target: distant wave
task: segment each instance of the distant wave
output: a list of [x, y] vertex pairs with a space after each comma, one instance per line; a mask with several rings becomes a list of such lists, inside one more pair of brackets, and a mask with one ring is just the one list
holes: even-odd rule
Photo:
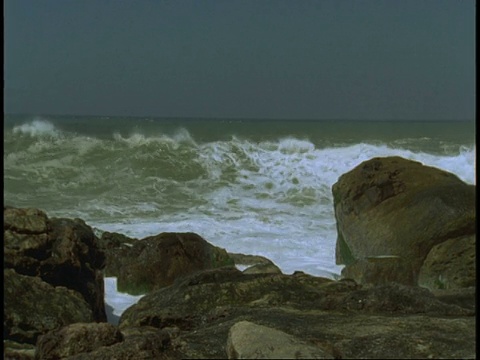
[[58, 137], [61, 133], [52, 123], [46, 120], [39, 118], [37, 118], [30, 122], [21, 125], [13, 127], [13, 133], [16, 134], [28, 135], [32, 137], [45, 136], [49, 136]]

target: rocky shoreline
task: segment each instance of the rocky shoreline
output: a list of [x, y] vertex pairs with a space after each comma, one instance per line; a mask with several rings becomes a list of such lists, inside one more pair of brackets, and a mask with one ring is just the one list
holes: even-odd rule
[[[163, 233], [143, 239], [131, 239], [121, 234], [96, 231], [79, 219], [50, 218], [41, 210], [4, 206], [4, 359], [82, 359], [287, 358], [475, 358], [476, 343], [475, 208], [475, 186], [466, 184], [452, 174], [397, 157], [371, 159], [340, 177], [332, 189], [338, 233], [337, 248], [337, 263], [346, 265], [339, 280], [310, 275], [299, 271], [287, 276], [270, 260], [259, 256], [230, 253], [213, 245], [196, 233]], [[147, 294], [123, 313], [117, 324], [107, 323], [112, 315], [105, 305], [103, 279], [108, 276], [117, 276], [119, 289], [132, 294]], [[240, 263], [246, 267], [241, 271], [237, 267]]]

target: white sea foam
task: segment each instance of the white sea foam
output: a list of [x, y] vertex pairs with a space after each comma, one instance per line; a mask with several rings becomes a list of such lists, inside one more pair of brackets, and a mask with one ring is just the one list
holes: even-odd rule
[[[15, 205], [20, 199], [29, 206], [37, 206], [48, 211], [49, 215], [81, 217], [91, 225], [104, 230], [119, 232], [132, 237], [141, 238], [167, 231], [192, 231], [198, 233], [208, 241], [229, 251], [266, 256], [272, 260], [286, 273], [299, 270], [318, 275], [328, 272], [339, 273], [341, 268], [335, 264], [336, 229], [331, 188], [340, 176], [361, 163], [374, 157], [399, 156], [452, 172], [468, 183], [475, 184], [475, 147], [449, 148], [434, 153], [418, 151], [418, 147], [406, 147], [416, 139], [409, 139], [404, 145], [399, 140], [393, 144], [371, 143], [341, 144], [322, 147], [305, 138], [284, 137], [277, 140], [256, 141], [233, 136], [229, 139], [204, 142], [197, 141], [186, 129], [181, 128], [168, 134], [158, 133], [142, 134], [139, 130], [125, 137], [118, 133], [109, 138], [95, 138], [73, 134], [51, 139], [33, 139], [25, 149], [17, 149], [14, 143], [5, 154], [5, 200]], [[38, 134], [40, 129], [47, 134], [56, 133], [57, 129], [53, 126], [31, 122], [14, 128], [15, 135]], [[431, 141], [425, 138], [421, 143]]]
[[52, 123], [46, 120], [38, 118], [30, 122], [21, 125], [13, 127], [13, 134], [23, 134], [28, 135], [32, 137], [43, 136], [47, 136], [58, 137], [61, 133]]
[[135, 296], [125, 293], [118, 292], [117, 287], [117, 277], [104, 277], [105, 299], [105, 303], [113, 308], [113, 315], [117, 316], [121, 316], [125, 310], [134, 304], [136, 304], [144, 295]]

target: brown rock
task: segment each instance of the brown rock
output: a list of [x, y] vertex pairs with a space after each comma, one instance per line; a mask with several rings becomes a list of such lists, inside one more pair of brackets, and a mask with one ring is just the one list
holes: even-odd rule
[[44, 212], [36, 209], [20, 209], [8, 207], [4, 209], [4, 267], [13, 269], [20, 274], [39, 277], [53, 286], [63, 286], [80, 293], [91, 307], [95, 321], [106, 321], [104, 299], [103, 276], [102, 270], [105, 258], [103, 252], [98, 248], [97, 239], [89, 226], [79, 219], [49, 219]]
[[18, 274], [12, 269], [4, 269], [4, 338], [21, 343], [35, 344], [37, 337], [49, 331], [68, 324], [93, 321], [92, 311], [79, 293], [64, 287], [54, 287], [38, 278]]
[[[337, 264], [345, 264], [347, 268], [356, 261], [373, 257], [396, 256], [401, 257], [403, 271], [397, 272], [391, 271], [391, 266], [386, 267], [390, 277], [378, 276], [383, 280], [395, 281], [410, 284], [417, 284], [420, 268], [432, 247], [450, 239], [475, 234], [475, 186], [466, 184], [453, 174], [399, 157], [373, 158], [364, 162], [349, 172], [341, 176], [336, 184], [332, 187], [338, 235], [336, 253]], [[369, 276], [374, 281], [376, 276]], [[378, 275], [382, 269], [380, 264]], [[363, 280], [358, 276], [357, 281]]]
[[280, 269], [275, 264], [271, 263], [272, 264], [256, 264], [247, 268], [247, 269], [243, 270], [243, 273], [248, 274], [258, 274], [262, 273], [273, 274], [280, 274], [282, 273]]
[[36, 356], [37, 360], [57, 359], [82, 360], [100, 360], [109, 359], [124, 360], [179, 359], [183, 358], [171, 347], [171, 336], [167, 330], [160, 330], [146, 326], [128, 329], [121, 333], [114, 327], [108, 324], [76, 324], [48, 334], [39, 341]]
[[433, 247], [424, 262], [420, 270], [419, 279], [419, 285], [431, 289], [446, 289], [465, 288], [475, 286], [476, 280], [476, 268], [475, 264], [476, 250], [476, 239], [475, 235], [471, 235], [452, 239], [446, 241]]
[[229, 332], [226, 349], [228, 359], [334, 359], [333, 355], [315, 345], [309, 344], [291, 335], [279, 330], [247, 321], [240, 321], [231, 327]]
[[107, 323], [76, 323], [53, 330], [39, 337], [36, 346], [36, 355], [37, 359], [48, 360], [60, 359], [81, 353], [88, 353], [103, 346], [110, 346], [116, 343], [123, 341], [123, 337], [117, 327]]
[[233, 262], [225, 250], [212, 245], [195, 233], [161, 233], [161, 234], [140, 240], [133, 244], [123, 265], [119, 270], [117, 286], [119, 290], [135, 295], [144, 294], [152, 290], [170, 285], [178, 278], [201, 270], [225, 266], [233, 266]]
[[[247, 275], [233, 268], [223, 268], [199, 272], [177, 281], [171, 286], [156, 290], [146, 295], [135, 305], [125, 311], [120, 320], [120, 329], [124, 332], [133, 327], [151, 326], [160, 330], [175, 327], [179, 328], [179, 336], [172, 341], [172, 346], [185, 358], [227, 358], [228, 331], [238, 322], [247, 321], [286, 333], [308, 345], [314, 346], [337, 358], [460, 358], [473, 356], [475, 349], [475, 323], [474, 310], [453, 299], [447, 304], [426, 289], [389, 283], [381, 286], [361, 286], [350, 280], [335, 281], [300, 273], [292, 275], [272, 274]], [[250, 344], [250, 349], [261, 349], [265, 342], [257, 337]], [[231, 357], [240, 356], [240, 352], [236, 355], [229, 349]], [[239, 347], [244, 351], [248, 347]]]

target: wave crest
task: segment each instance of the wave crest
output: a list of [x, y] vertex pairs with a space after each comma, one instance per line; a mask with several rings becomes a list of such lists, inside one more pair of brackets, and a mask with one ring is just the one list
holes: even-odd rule
[[14, 134], [28, 135], [31, 137], [58, 137], [61, 135], [61, 131], [56, 128], [52, 123], [44, 119], [38, 118], [31, 121], [31, 122], [16, 126], [12, 129]]

